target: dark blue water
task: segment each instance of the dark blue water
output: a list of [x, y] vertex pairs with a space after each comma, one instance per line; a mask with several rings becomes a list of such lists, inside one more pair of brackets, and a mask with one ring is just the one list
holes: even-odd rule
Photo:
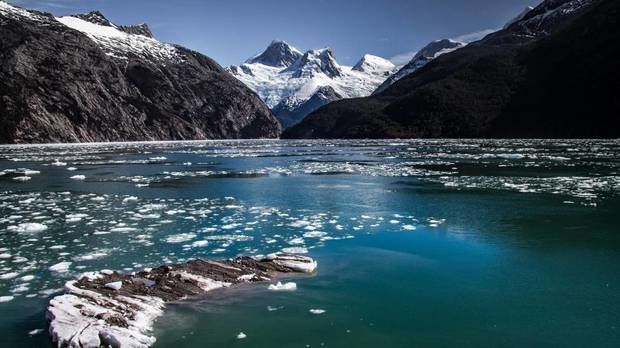
[[[168, 306], [167, 314], [155, 326], [158, 347], [257, 347], [566, 346], [618, 346], [620, 342], [620, 239], [618, 217], [620, 210], [620, 143], [596, 141], [394, 141], [314, 142], [249, 141], [219, 142], [0, 147], [0, 311], [0, 332], [8, 346], [47, 347], [45, 304], [67, 281], [83, 272], [105, 268], [126, 271], [197, 258], [219, 258], [263, 254], [284, 249], [307, 253], [319, 261], [318, 274], [290, 279], [298, 285], [297, 292], [269, 292], [266, 284], [216, 291], [205, 298]], [[311, 314], [310, 309], [324, 309], [324, 314]], [[238, 341], [237, 333], [244, 332], [248, 338]]]

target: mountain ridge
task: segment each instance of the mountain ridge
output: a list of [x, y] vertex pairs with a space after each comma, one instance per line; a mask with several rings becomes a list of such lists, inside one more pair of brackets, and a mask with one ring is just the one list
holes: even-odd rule
[[620, 14], [620, 4], [611, 0], [546, 0], [517, 22], [476, 42], [439, 57], [410, 75], [398, 81], [380, 94], [365, 98], [337, 101], [323, 107], [306, 117], [303, 122], [285, 131], [282, 138], [561, 138], [618, 137], [620, 126], [616, 116], [620, 111], [620, 106], [613, 94], [619, 87], [620, 78], [614, 63], [620, 59], [620, 30], [617, 19]]
[[[294, 47], [283, 41], [274, 40], [263, 52], [251, 58], [241, 65], [227, 67], [228, 71], [257, 93], [261, 98], [274, 112], [285, 128], [292, 125], [303, 119], [308, 113], [325, 104], [338, 99], [364, 96], [369, 95], [383, 82], [395, 67], [392, 63], [380, 57], [365, 54], [354, 67], [340, 65], [336, 60], [334, 52], [329, 48], [325, 48], [308, 50], [303, 53]], [[322, 90], [323, 87], [330, 87], [332, 91]]]
[[142, 34], [128, 33], [101, 16], [107, 23], [103, 25], [70, 16], [56, 18], [49, 14], [18, 8], [0, 0], [0, 108], [0, 143], [84, 142], [105, 141], [168, 140], [277, 137], [281, 131], [281, 125], [256, 94], [230, 75], [217, 63], [204, 55], [180, 46], [163, 43]]

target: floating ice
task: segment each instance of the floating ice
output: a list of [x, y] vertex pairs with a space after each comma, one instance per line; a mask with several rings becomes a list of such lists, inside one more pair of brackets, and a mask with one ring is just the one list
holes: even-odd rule
[[75, 176], [71, 176], [70, 179], [75, 180], [82, 181], [86, 179], [86, 176], [84, 175], [73, 175]]
[[49, 267], [49, 270], [54, 272], [63, 273], [68, 272], [70, 265], [71, 267], [72, 262], [60, 262]]
[[12, 301], [14, 298], [14, 296], [0, 296], [0, 303], [3, 303]]
[[39, 223], [23, 223], [16, 226], [8, 226], [7, 229], [11, 231], [22, 233], [31, 233], [40, 232], [45, 230], [48, 228], [46, 225]]
[[181, 243], [189, 241], [195, 238], [196, 238], [196, 234], [192, 233], [180, 233], [182, 234], [171, 235], [166, 238], [165, 241], [172, 244]]
[[324, 237], [328, 235], [326, 232], [315, 231], [311, 231], [309, 232], [305, 232], [303, 235], [303, 237], [308, 238], [320, 238]]
[[239, 339], [243, 339], [247, 338], [247, 335], [245, 333], [241, 332], [236, 336], [238, 340]]
[[66, 162], [62, 162], [57, 159], [54, 162], [50, 163], [50, 165], [55, 166], [66, 166], [67, 164]]
[[11, 273], [0, 274], [0, 280], [6, 280], [13, 279], [19, 276], [19, 273], [17, 272], [9, 272]]
[[316, 315], [324, 314], [327, 311], [323, 309], [310, 309], [309, 312]]
[[122, 202], [123, 203], [125, 204], [130, 202], [134, 202], [138, 200], [138, 197], [133, 196], [129, 196], [129, 197], [124, 198]]
[[293, 245], [300, 245], [305, 243], [303, 242], [305, 242], [303, 238], [297, 237], [299, 238], [294, 238], [288, 241], [288, 244]]
[[25, 182], [31, 180], [31, 177], [27, 176], [16, 176], [18, 177], [14, 177], [13, 180], [18, 181]]
[[72, 259], [75, 261], [89, 261], [99, 259], [108, 256], [108, 252], [103, 250], [99, 250], [101, 251], [96, 251], [77, 256]]
[[287, 247], [289, 248], [284, 248], [283, 247], [282, 252], [290, 254], [304, 254], [308, 253], [308, 249], [307, 248], [299, 247]]
[[278, 291], [293, 291], [297, 289], [297, 285], [293, 282], [289, 282], [285, 283], [278, 282], [277, 284], [270, 284], [268, 287], [269, 290]]
[[204, 247], [208, 245], [210, 243], [206, 240], [202, 240], [200, 241], [196, 241], [192, 243], [192, 247]]

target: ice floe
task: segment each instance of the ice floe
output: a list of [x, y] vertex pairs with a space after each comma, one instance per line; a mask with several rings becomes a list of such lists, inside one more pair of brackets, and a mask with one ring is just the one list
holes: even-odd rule
[[278, 291], [293, 291], [297, 289], [297, 284], [293, 282], [281, 283], [283, 282], [278, 282], [275, 284], [270, 284], [268, 287], [269, 290]]
[[70, 267], [72, 264], [72, 262], [59, 262], [49, 267], [49, 270], [55, 272], [61, 273], [68, 272]]
[[311, 309], [308, 311], [312, 314], [318, 315], [326, 313], [326, 310], [322, 309]]
[[14, 298], [14, 296], [0, 296], [0, 303], [3, 303], [12, 301]]
[[48, 227], [44, 224], [38, 223], [22, 223], [16, 226], [8, 226], [7, 228], [8, 230], [20, 233], [34, 233], [43, 231], [47, 230]]

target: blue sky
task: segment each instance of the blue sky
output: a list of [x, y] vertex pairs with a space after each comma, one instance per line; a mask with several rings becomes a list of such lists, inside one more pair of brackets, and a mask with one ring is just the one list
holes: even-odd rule
[[158, 39], [168, 42], [177, 43], [204, 53], [215, 59], [223, 65], [237, 64], [261, 51], [274, 39], [284, 40], [302, 50], [325, 47], [332, 47], [340, 64], [354, 64], [363, 54], [368, 53], [390, 58], [404, 54], [404, 58], [434, 39], [459, 37], [498, 28], [529, 5], [537, 5], [541, 0], [321, 0], [289, 1], [275, 0], [36, 0], [8, 0], [16, 5], [47, 11], [57, 15], [64, 15], [99, 10], [111, 21], [120, 24], [148, 23]]

